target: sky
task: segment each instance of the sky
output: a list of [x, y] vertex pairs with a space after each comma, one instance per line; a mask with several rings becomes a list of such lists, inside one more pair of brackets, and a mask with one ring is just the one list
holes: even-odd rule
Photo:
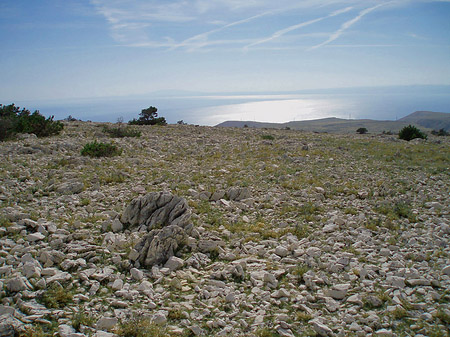
[[450, 1], [414, 0], [202, 0], [1, 0], [0, 5], [0, 75], [0, 98], [4, 104], [19, 101], [48, 100], [71, 100], [80, 98], [117, 97], [163, 92], [184, 91], [214, 93], [258, 92], [273, 93], [301, 90], [332, 88], [425, 85], [450, 85]]

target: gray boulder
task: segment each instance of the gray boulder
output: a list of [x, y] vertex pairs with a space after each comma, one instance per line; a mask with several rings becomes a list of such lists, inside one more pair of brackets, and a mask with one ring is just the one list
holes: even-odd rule
[[155, 228], [160, 228], [169, 225], [176, 225], [184, 228], [189, 224], [190, 214], [186, 200], [178, 196], [175, 196], [167, 192], [152, 192], [140, 197], [133, 199], [121, 216], [121, 222], [132, 227], [143, 225], [147, 226], [149, 231]]
[[245, 188], [235, 187], [230, 187], [226, 193], [226, 197], [227, 196], [229, 200], [239, 201], [250, 198], [251, 196], [250, 191], [248, 188], [244, 187]]
[[192, 224], [189, 223], [190, 215], [191, 214], [186, 201], [182, 198], [166, 192], [160, 192], [158, 193], [150, 193], [144, 196], [134, 199], [125, 210], [121, 217], [121, 222], [129, 227], [146, 226], [149, 231], [138, 243], [130, 255], [130, 260], [138, 267], [150, 267], [166, 263], [169, 258], [175, 255], [176, 251], [186, 242], [188, 236], [192, 230]]
[[72, 194], [76, 194], [80, 193], [84, 190], [84, 186], [83, 182], [79, 181], [70, 181], [61, 184], [56, 189], [58, 193], [69, 195]]
[[19, 320], [9, 313], [7, 313], [0, 316], [0, 337], [14, 337], [18, 335], [24, 328], [24, 324]]
[[150, 267], [152, 266], [166, 263], [169, 258], [173, 256], [180, 246], [186, 241], [187, 237], [186, 231], [182, 227], [175, 225], [170, 225], [160, 229], [153, 230], [141, 239], [134, 249], [139, 253], [136, 263], [138, 261], [140, 266]]

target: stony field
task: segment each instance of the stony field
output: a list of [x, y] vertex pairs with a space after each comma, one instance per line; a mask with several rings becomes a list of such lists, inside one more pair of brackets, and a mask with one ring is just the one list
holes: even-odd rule
[[[395, 136], [318, 134], [286, 130], [240, 129], [187, 126], [139, 127], [142, 137], [109, 138], [97, 123], [69, 122], [60, 136], [48, 138], [24, 137], [20, 140], [0, 143], [0, 336], [55, 336], [66, 337], [97, 336], [449, 336], [450, 315], [450, 137], [431, 137], [426, 141], [400, 141]], [[151, 192], [169, 192], [184, 207], [180, 238], [172, 248], [174, 257], [159, 255], [165, 244], [162, 238], [155, 252], [142, 244], [167, 228], [177, 228], [173, 223], [141, 223], [136, 214], [151, 215], [151, 211], [128, 208], [133, 199], [145, 200]], [[114, 143], [124, 151], [116, 157], [93, 158], [79, 154], [84, 145], [94, 140]]]

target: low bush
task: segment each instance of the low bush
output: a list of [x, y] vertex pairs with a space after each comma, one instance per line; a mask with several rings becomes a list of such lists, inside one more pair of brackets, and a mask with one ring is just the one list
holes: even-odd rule
[[122, 154], [122, 150], [117, 147], [116, 145], [112, 144], [104, 143], [100, 143], [96, 141], [89, 143], [85, 145], [81, 151], [81, 155], [85, 156], [96, 157], [110, 157]]
[[44, 137], [59, 134], [64, 126], [61, 122], [53, 120], [53, 116], [46, 118], [37, 110], [33, 113], [24, 108], [21, 110], [13, 104], [7, 106], [0, 104], [0, 141], [12, 138], [18, 133], [32, 133], [39, 137]]
[[450, 133], [445, 130], [446, 129], [441, 128], [440, 130], [435, 130], [431, 131], [431, 134], [438, 136], [449, 136], [450, 134]]
[[48, 308], [59, 308], [59, 309], [63, 308], [68, 304], [72, 302], [73, 296], [71, 292], [69, 292], [60, 285], [54, 285], [45, 290], [42, 294], [38, 296], [37, 300]]
[[120, 127], [111, 128], [107, 126], [104, 126], [103, 131], [103, 132], [107, 133], [110, 137], [120, 138], [127, 137], [139, 137], [141, 136], [141, 132], [132, 128], [118, 126]]
[[364, 134], [368, 133], [368, 132], [367, 128], [362, 127], [360, 128], [359, 128], [355, 131], [360, 134]]
[[138, 317], [126, 320], [120, 322], [118, 328], [114, 331], [118, 336], [125, 337], [145, 337], [149, 336], [160, 337], [168, 335], [166, 329], [157, 325], [153, 323], [147, 318]]
[[399, 133], [399, 138], [404, 140], [409, 141], [416, 138], [425, 139], [427, 139], [427, 135], [422, 132], [421, 130], [414, 126], [410, 125], [408, 125], [401, 129]]
[[264, 140], [274, 140], [275, 138], [274, 136], [270, 135], [263, 135], [260, 137]]

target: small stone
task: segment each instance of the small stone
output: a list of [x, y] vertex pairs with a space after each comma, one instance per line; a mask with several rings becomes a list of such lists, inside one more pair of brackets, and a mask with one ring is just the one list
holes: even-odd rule
[[175, 271], [183, 267], [184, 265], [184, 260], [175, 256], [171, 256], [167, 261], [164, 266], [165, 268], [169, 268], [171, 271]]
[[46, 236], [39, 232], [35, 232], [37, 233], [32, 233], [27, 235], [27, 240], [31, 242], [34, 242], [42, 240], [45, 238], [45, 237]]
[[320, 248], [315, 247], [311, 247], [306, 250], [306, 254], [312, 257], [319, 257], [321, 255], [321, 251]]
[[324, 226], [322, 231], [325, 233], [329, 233], [332, 232], [336, 230], [338, 226], [335, 224], [329, 224]]
[[167, 318], [165, 312], [157, 312], [153, 317], [152, 319], [153, 323], [159, 325], [163, 325], [167, 323]]
[[390, 276], [386, 278], [387, 283], [391, 285], [393, 287], [402, 289], [405, 288], [405, 278], [397, 276]]
[[281, 257], [286, 257], [289, 253], [288, 249], [286, 247], [282, 246], [277, 246], [275, 250], [275, 254]]
[[316, 333], [323, 337], [330, 336], [334, 333], [332, 331], [330, 328], [316, 320], [312, 320], [308, 323], [311, 324]]
[[347, 292], [350, 287], [350, 284], [339, 284], [331, 287], [328, 291], [328, 295], [333, 298], [338, 300], [342, 300], [346, 296]]
[[264, 275], [263, 279], [265, 283], [269, 283], [275, 287], [278, 285], [278, 281], [275, 276], [274, 274], [270, 273], [266, 272], [268, 273], [264, 273]]
[[130, 271], [130, 273], [133, 279], [138, 281], [142, 280], [144, 275], [142, 271], [136, 268], [132, 268]]
[[58, 328], [58, 333], [60, 337], [69, 337], [76, 332], [74, 328], [66, 324], [61, 324]]
[[112, 231], [116, 233], [117, 232], [119, 232], [123, 230], [123, 225], [120, 221], [119, 219], [116, 219], [112, 222], [111, 227]]
[[361, 327], [357, 322], [353, 322], [353, 324], [352, 322], [349, 328], [350, 331], [361, 331]]
[[133, 261], [136, 261], [139, 257], [139, 252], [137, 250], [133, 249], [132, 248], [129, 254], [129, 259]]
[[111, 306], [117, 308], [126, 308], [128, 307], [128, 303], [124, 301], [117, 300], [113, 300], [111, 303]]
[[442, 273], [445, 275], [450, 276], [450, 265], [448, 265], [442, 269]]
[[349, 303], [356, 304], [361, 306], [363, 305], [362, 298], [360, 294], [355, 294], [348, 297], [347, 302]]
[[407, 285], [412, 287], [417, 286], [430, 286], [431, 284], [431, 282], [429, 280], [425, 279], [407, 279], [406, 282]]
[[235, 301], [235, 295], [234, 293], [230, 293], [228, 294], [227, 294], [225, 298], [226, 302], [230, 303], [234, 303]]
[[295, 336], [290, 329], [287, 329], [280, 326], [280, 327], [277, 328], [277, 333], [278, 331], [279, 336], [286, 337], [293, 337]]
[[375, 332], [375, 336], [384, 337], [390, 337], [394, 336], [393, 332], [390, 330], [385, 329], [381, 329], [376, 331]]
[[117, 325], [118, 321], [118, 319], [113, 317], [101, 317], [97, 322], [96, 326], [98, 330], [103, 330], [110, 331]]
[[123, 288], [123, 284], [124, 284], [123, 280], [119, 278], [120, 279], [117, 279], [113, 282], [112, 287], [113, 290], [118, 291], [116, 290], [121, 290]]
[[275, 298], [290, 297], [290, 292], [283, 288], [280, 289], [276, 291], [271, 294], [271, 297]]
[[117, 335], [113, 333], [102, 331], [98, 331], [92, 336], [95, 337], [116, 337]]
[[27, 286], [22, 278], [18, 277], [15, 277], [7, 282], [7, 289], [11, 292], [19, 292], [24, 290], [27, 289]]
[[334, 312], [339, 309], [340, 306], [339, 303], [332, 298], [330, 297], [326, 297], [325, 300], [325, 305], [327, 309], [331, 312]]

